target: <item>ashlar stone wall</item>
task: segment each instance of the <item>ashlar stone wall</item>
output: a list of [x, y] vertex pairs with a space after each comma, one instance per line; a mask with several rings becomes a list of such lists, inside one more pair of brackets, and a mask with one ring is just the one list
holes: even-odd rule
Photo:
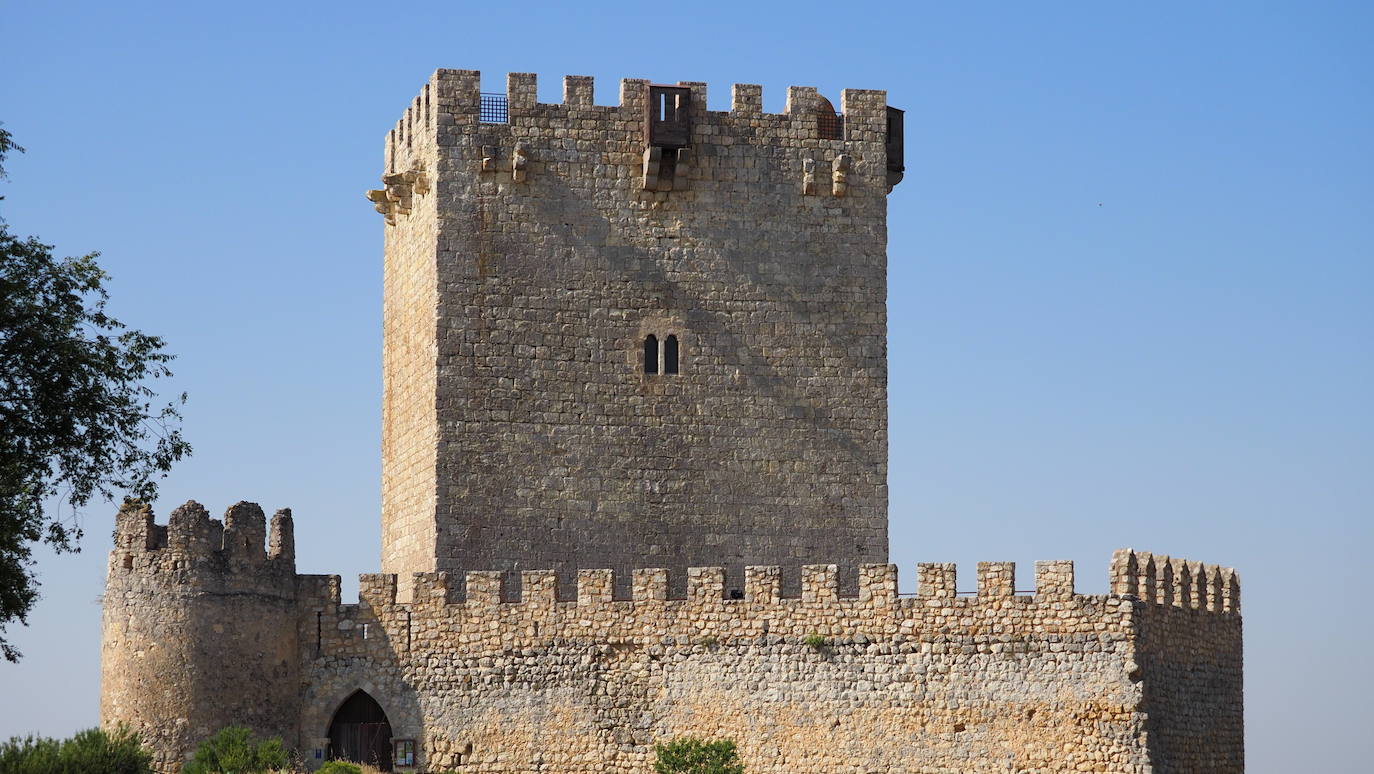
[[434, 133], [425, 129], [433, 124], [432, 90], [428, 86], [414, 100], [388, 136], [382, 188], [368, 193], [386, 219], [383, 273], [382, 538], [382, 570], [388, 572], [410, 572], [436, 569], [434, 549], [437, 526], [438, 418], [437, 414], [439, 325], [436, 318], [440, 285], [435, 253], [439, 219], [432, 178], [436, 151]]

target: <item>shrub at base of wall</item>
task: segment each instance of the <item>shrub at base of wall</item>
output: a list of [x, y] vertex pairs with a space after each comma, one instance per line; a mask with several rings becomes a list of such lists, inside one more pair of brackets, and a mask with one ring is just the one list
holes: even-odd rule
[[82, 731], [65, 740], [31, 736], [12, 738], [0, 745], [0, 774], [152, 774], [152, 754], [142, 746], [137, 734], [124, 727], [120, 727], [111, 732], [96, 728]]
[[656, 774], [744, 774], [744, 768], [739, 759], [735, 743], [731, 740], [716, 740], [708, 741], [693, 737], [686, 737], [654, 745], [656, 759], [653, 767]]

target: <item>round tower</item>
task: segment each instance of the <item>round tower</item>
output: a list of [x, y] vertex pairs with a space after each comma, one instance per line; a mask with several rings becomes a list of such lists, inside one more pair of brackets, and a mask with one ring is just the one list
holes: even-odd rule
[[242, 501], [229, 508], [222, 521], [210, 518], [206, 509], [193, 500], [173, 511], [166, 526], [157, 525], [147, 505], [127, 506], [118, 513], [103, 605], [101, 725], [109, 728], [122, 723], [139, 732], [153, 753], [158, 771], [178, 772], [184, 759], [199, 742], [226, 725], [245, 725], [260, 734], [294, 740], [300, 679], [292, 522], [289, 510], [281, 510], [272, 518], [270, 542], [264, 551], [265, 517], [259, 505]]

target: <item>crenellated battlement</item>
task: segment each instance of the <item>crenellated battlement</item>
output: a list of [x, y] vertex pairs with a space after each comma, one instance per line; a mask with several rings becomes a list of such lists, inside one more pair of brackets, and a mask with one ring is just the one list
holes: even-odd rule
[[1234, 569], [1178, 558], [1121, 548], [1112, 557], [1109, 588], [1113, 594], [1137, 597], [1147, 603], [1220, 613], [1240, 613], [1240, 576]]
[[[594, 77], [569, 74], [563, 78], [563, 102], [552, 103], [537, 102], [537, 75], [532, 73], [508, 73], [504, 94], [482, 92], [480, 70], [438, 69], [404, 111], [388, 138], [398, 146], [413, 147], [415, 134], [436, 115], [440, 124], [477, 124], [518, 127], [526, 123], [523, 118], [560, 116], [578, 122], [601, 119], [641, 122], [648, 108], [649, 79], [621, 78], [618, 103], [612, 105], [594, 104]], [[714, 111], [707, 109], [707, 83], [680, 81], [674, 85], [690, 90], [692, 114], [710, 124], [728, 121], [758, 127], [771, 122], [808, 131], [817, 142], [881, 141], [886, 131], [886, 94], [885, 90], [842, 89], [838, 111], [812, 86], [788, 86], [784, 110], [780, 113], [763, 112], [763, 86], [756, 84], [733, 84], [731, 88], [732, 105], [728, 111]], [[842, 136], [823, 136], [824, 115], [844, 117]], [[570, 124], [570, 128], [587, 128], [585, 123]], [[707, 138], [712, 132], [699, 132], [701, 138]], [[482, 111], [485, 96], [487, 112]]]
[[[670, 571], [652, 568], [633, 570], [628, 599], [615, 598], [615, 573], [605, 568], [578, 571], [574, 595], [560, 599], [556, 572], [522, 571], [518, 591], [507, 588], [508, 574], [493, 571], [416, 573], [403, 580], [392, 574], [360, 575], [358, 604], [341, 604], [339, 576], [301, 576], [302, 642], [321, 656], [338, 656], [411, 645], [436, 632], [451, 632], [477, 647], [533, 645], [553, 637], [595, 641], [646, 641], [658, 636], [702, 637], [721, 642], [769, 635], [797, 639], [809, 636], [882, 639], [901, 636], [958, 635], [1011, 635], [1015, 633], [1062, 634], [1082, 631], [1086, 621], [1113, 637], [1128, 637], [1136, 630], [1136, 615], [1145, 599], [1134, 593], [1117, 591], [1123, 557], [1140, 556], [1125, 550], [1114, 555], [1111, 573], [1114, 592], [1102, 596], [1077, 593], [1072, 561], [1039, 561], [1035, 565], [1033, 590], [1017, 590], [1015, 562], [979, 562], [976, 591], [957, 592], [957, 569], [954, 564], [924, 563], [917, 566], [918, 586], [915, 594], [899, 594], [897, 565], [873, 563], [847, 569], [855, 578], [856, 594], [842, 594], [842, 571], [835, 565], [807, 565], [800, 568], [800, 594], [784, 595], [782, 566], [747, 567], [742, 593], [730, 594], [724, 567], [688, 568], [684, 596], [670, 596]], [[1233, 607], [1191, 605], [1196, 610], [1231, 616]]]
[[294, 537], [291, 511], [283, 508], [274, 514], [269, 524], [261, 506], [242, 500], [227, 509], [222, 519], [211, 518], [207, 509], [196, 501], [189, 501], [171, 512], [166, 525], [157, 525], [151, 507], [146, 504], [126, 504], [117, 514], [111, 558], [111, 578], [119, 571], [139, 573], [178, 572], [203, 572], [244, 575], [255, 579], [270, 578], [278, 580], [294, 576]]
[[[593, 77], [565, 76], [562, 103], [538, 102], [536, 74], [508, 73], [505, 93], [482, 93], [480, 71], [439, 69], [406, 108], [387, 137], [383, 188], [367, 194], [392, 225], [413, 206], [415, 176], [421, 175], [420, 188], [451, 173], [485, 173], [493, 179], [523, 184], [539, 174], [563, 177], [596, 169], [605, 177], [634, 181], [633, 189], [650, 196], [712, 183], [731, 188], [738, 182], [772, 184], [780, 171], [792, 178], [797, 196], [883, 196], [902, 176], [901, 112], [889, 110], [883, 90], [845, 89], [840, 93], [838, 109], [812, 86], [789, 86], [783, 113], [763, 112], [763, 88], [756, 84], [733, 84], [730, 110], [708, 110], [706, 83], [681, 81], [670, 87], [635, 78], [621, 79], [617, 105], [595, 105]], [[657, 88], [684, 95], [682, 118], [685, 139], [660, 148], [650, 136], [651, 94]], [[826, 170], [818, 183], [816, 169]]]
[[[856, 603], [875, 607], [922, 603], [932, 600], [959, 600], [967, 603], [1012, 598], [1025, 602], [1079, 598], [1102, 599], [1105, 595], [1083, 595], [1076, 592], [1074, 563], [1068, 560], [1036, 561], [1033, 589], [1017, 589], [1015, 562], [978, 562], [975, 591], [957, 591], [957, 566], [952, 563], [918, 563], [916, 593], [898, 593], [898, 565], [872, 562], [843, 570], [837, 565], [804, 565], [799, 568], [752, 566], [745, 568], [744, 590], [732, 593], [727, 587], [724, 567], [693, 567], [686, 570], [686, 595], [670, 595], [670, 570], [659, 568], [637, 569], [631, 572], [630, 594], [623, 598], [614, 595], [616, 572], [610, 569], [579, 569], [572, 595], [561, 596], [557, 572], [536, 570], [520, 571], [518, 585], [511, 582], [515, 573], [488, 571], [414, 573], [403, 582], [396, 574], [372, 573], [359, 575], [359, 602], [378, 608], [400, 603], [421, 607], [448, 606], [480, 607], [565, 604], [581, 606], [630, 602], [715, 604]], [[1110, 573], [1111, 597], [1132, 597], [1155, 604], [1170, 604], [1211, 612], [1227, 613], [1239, 611], [1239, 583], [1235, 570], [1123, 549], [1114, 553]], [[338, 575], [301, 575], [301, 597], [304, 605], [341, 605], [341, 583]], [[800, 594], [783, 594], [783, 573], [796, 569], [800, 576]], [[1173, 588], [1173, 595], [1137, 592], [1150, 578], [1161, 578], [1150, 587]], [[857, 593], [841, 594], [843, 572], [856, 579]]]

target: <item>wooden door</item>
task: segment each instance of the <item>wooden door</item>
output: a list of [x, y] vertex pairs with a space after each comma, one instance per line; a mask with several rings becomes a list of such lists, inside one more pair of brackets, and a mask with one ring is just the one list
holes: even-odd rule
[[379, 704], [366, 692], [359, 690], [349, 697], [337, 710], [329, 730], [330, 744], [330, 758], [368, 764], [384, 771], [391, 771], [391, 729], [388, 719]]

